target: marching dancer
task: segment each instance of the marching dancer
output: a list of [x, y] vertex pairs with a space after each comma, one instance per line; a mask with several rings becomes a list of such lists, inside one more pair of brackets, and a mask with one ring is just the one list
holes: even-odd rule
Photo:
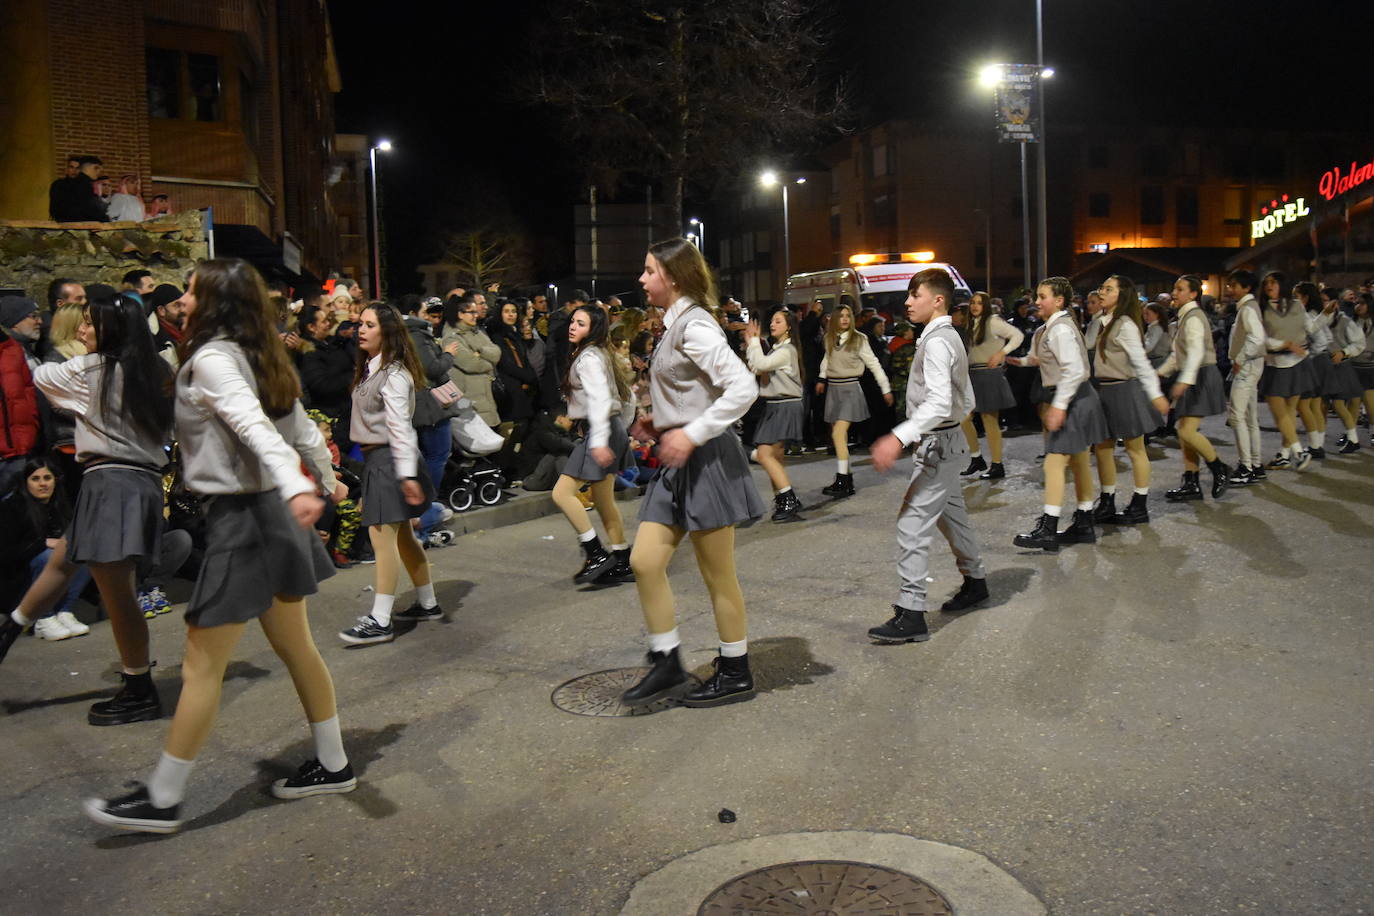
[[1334, 365], [1331, 322], [1323, 313], [1324, 304], [1320, 291], [1313, 282], [1300, 282], [1292, 289], [1292, 300], [1303, 307], [1307, 335], [1308, 361], [1310, 372], [1308, 389], [1298, 403], [1298, 410], [1308, 436], [1308, 450], [1314, 460], [1325, 460], [1326, 421], [1327, 407], [1324, 399]]
[[1236, 269], [1227, 278], [1227, 292], [1237, 303], [1236, 318], [1231, 330], [1228, 348], [1231, 367], [1231, 386], [1228, 398], [1228, 424], [1232, 427], [1237, 447], [1238, 463], [1230, 478], [1231, 485], [1244, 486], [1268, 479], [1262, 460], [1262, 449], [1258, 419], [1258, 389], [1263, 371], [1266, 348], [1266, 336], [1258, 302], [1253, 294], [1258, 284], [1255, 275], [1247, 269]]
[[64, 594], [78, 566], [86, 565], [98, 586], [120, 657], [122, 687], [111, 700], [95, 703], [87, 713], [91, 725], [117, 725], [159, 718], [163, 714], [150, 669], [148, 624], [138, 606], [135, 580], [139, 560], [155, 560], [160, 554], [163, 523], [162, 472], [168, 461], [165, 449], [173, 418], [170, 366], [157, 356], [141, 305], [132, 298], [116, 295], [92, 299], [77, 333], [89, 352], [62, 363], [46, 363], [34, 369], [34, 382], [53, 406], [75, 417], [75, 443], [83, 479], [66, 542], [53, 550], [46, 565], [17, 608], [0, 623], [0, 659], [23, 627], [45, 614]]
[[[1099, 330], [1093, 380], [1097, 388], [1107, 426], [1107, 437], [1094, 445], [1098, 475], [1102, 491], [1094, 512], [1094, 521], [1100, 524], [1138, 524], [1150, 522], [1147, 502], [1152, 470], [1143, 437], [1163, 424], [1168, 403], [1163, 396], [1158, 378], [1144, 348], [1141, 304], [1133, 280], [1114, 274], [1104, 282], [1098, 292], [1103, 322]], [[1130, 503], [1118, 513], [1115, 503], [1116, 475], [1114, 448], [1116, 439], [1122, 440], [1131, 462], [1134, 487]]]
[[435, 595], [429, 563], [409, 521], [422, 516], [434, 500], [434, 489], [425, 464], [419, 460], [418, 436], [412, 423], [417, 385], [423, 391], [428, 384], [404, 321], [394, 307], [381, 304], [363, 310], [358, 331], [358, 353], [352, 397], [350, 438], [362, 447], [365, 456], [361, 488], [361, 523], [367, 527], [376, 560], [373, 608], [339, 637], [351, 645], [370, 645], [394, 640], [396, 634], [392, 618], [400, 567], [403, 563], [416, 591], [416, 602], [394, 616], [405, 620], [418, 621], [440, 619], [443, 613]]
[[1267, 465], [1267, 469], [1284, 469], [1305, 470], [1312, 461], [1311, 453], [1300, 444], [1296, 425], [1299, 399], [1311, 388], [1309, 368], [1307, 362], [1305, 313], [1300, 305], [1284, 298], [1284, 276], [1277, 272], [1271, 272], [1263, 278], [1261, 285], [1262, 319], [1266, 335], [1266, 365], [1260, 382], [1259, 393], [1265, 400], [1270, 409], [1281, 437], [1281, 450]]
[[[1073, 291], [1067, 278], [1053, 277], [1042, 281], [1036, 289], [1036, 305], [1039, 317], [1045, 322], [1033, 335], [1029, 363], [1039, 366], [1043, 397], [1048, 403], [1042, 419], [1047, 433], [1044, 466], [1044, 509], [1034, 529], [1013, 539], [1015, 546], [1057, 551], [1061, 544], [1094, 543], [1097, 537], [1092, 515], [1094, 483], [1089, 455], [1089, 447], [1107, 438], [1107, 427], [1097, 394], [1089, 382], [1089, 358], [1084, 338], [1067, 306]], [[1064, 496], [1066, 468], [1073, 471], [1076, 505], [1071, 526], [1061, 533], [1057, 528]]]
[[850, 468], [848, 434], [851, 424], [868, 419], [870, 415], [860, 381], [865, 368], [872, 373], [888, 406], [894, 403], [889, 380], [872, 350], [867, 336], [854, 327], [854, 314], [849, 305], [840, 305], [831, 313], [824, 337], [824, 352], [815, 391], [817, 395], [825, 394], [824, 420], [831, 425], [831, 436], [837, 459], [836, 480], [822, 490], [823, 494], [836, 497], [854, 496], [853, 475]]
[[1354, 361], [1366, 348], [1366, 338], [1356, 321], [1341, 310], [1337, 299], [1331, 298], [1324, 304], [1323, 317], [1333, 341], [1331, 355], [1332, 367], [1323, 393], [1344, 425], [1344, 433], [1338, 442], [1340, 455], [1359, 451], [1358, 426], [1359, 402], [1363, 395], [1363, 388]]
[[1020, 347], [1024, 339], [1024, 333], [992, 312], [988, 293], [980, 291], [974, 293], [967, 307], [971, 324], [967, 331], [969, 370], [976, 402], [975, 411], [980, 415], [988, 442], [991, 466], [982, 458], [971, 414], [963, 420], [962, 426], [971, 454], [971, 461], [961, 476], [979, 475], [981, 479], [999, 479], [1004, 478], [1002, 433], [1000, 427], [1000, 411], [1015, 407], [1016, 401], [1006, 377], [1004, 363], [1006, 357]]
[[1181, 487], [1166, 491], [1166, 499], [1172, 501], [1202, 500], [1203, 495], [1199, 482], [1199, 457], [1205, 461], [1212, 475], [1211, 496], [1219, 499], [1230, 485], [1231, 469], [1221, 461], [1209, 440], [1200, 431], [1201, 418], [1226, 412], [1227, 407], [1220, 374], [1216, 366], [1216, 356], [1210, 321], [1198, 303], [1202, 282], [1197, 276], [1185, 275], [1176, 280], [1172, 293], [1175, 303], [1179, 305], [1178, 324], [1171, 355], [1156, 371], [1161, 378], [1176, 374], [1169, 392], [1177, 415], [1176, 425], [1183, 453], [1184, 471]]
[[803, 370], [799, 350], [793, 343], [797, 338], [797, 320], [787, 308], [778, 308], [769, 321], [769, 332], [773, 342], [772, 350], [765, 356], [760, 341], [760, 329], [757, 321], [750, 322], [744, 332], [747, 343], [747, 365], [759, 378], [761, 398], [765, 400], [764, 413], [754, 432], [756, 459], [768, 475], [775, 494], [772, 522], [799, 521], [802, 506], [791, 485], [783, 465], [786, 442], [802, 439], [802, 408]]
[[765, 510], [753, 482], [744, 450], [731, 428], [759, 395], [755, 378], [733, 352], [710, 309], [716, 306], [716, 288], [708, 266], [694, 244], [680, 237], [655, 244], [649, 249], [640, 281], [650, 305], [664, 309], [664, 334], [655, 350], [650, 370], [651, 414], [638, 421], [636, 439], [657, 439], [661, 467], [649, 484], [640, 508], [640, 523], [631, 561], [649, 634], [651, 670], [622, 696], [625, 705], [644, 705], [687, 690], [688, 678], [680, 662], [675, 607], [666, 569], [683, 536], [689, 537], [713, 606], [720, 647], [713, 676], [681, 700], [686, 706], [702, 707], [748, 699], [755, 693], [748, 659], [746, 613], [735, 567], [735, 525], [757, 522]]
[[256, 617], [276, 655], [285, 663], [309, 723], [317, 754], [291, 777], [275, 780], [271, 793], [284, 800], [353, 790], [357, 782], [343, 748], [332, 680], [311, 636], [304, 598], [335, 570], [312, 526], [324, 507], [313, 482], [301, 470], [302, 458], [337, 501], [346, 491], [336, 482], [322, 438], [299, 402], [300, 383], [275, 326], [276, 318], [260, 275], [245, 261], [222, 258], [198, 264], [183, 302], [189, 319], [176, 384], [176, 425], [186, 487], [203, 498], [206, 518], [206, 555], [185, 614], [188, 629], [182, 669], [183, 689], [160, 758], [147, 783], [116, 799], [88, 799], [84, 811], [96, 822], [121, 829], [166, 834], [181, 829], [180, 808], [192, 768], [217, 716], [225, 669], [247, 623]]
[[[567, 326], [571, 354], [562, 390], [567, 403], [567, 416], [577, 421], [583, 435], [567, 458], [552, 492], [553, 500], [577, 533], [584, 555], [584, 565], [573, 577], [576, 584], [602, 583], [615, 584], [634, 581], [623, 521], [615, 497], [616, 474], [634, 465], [625, 419], [633, 420], [634, 401], [629, 382], [618, 369], [608, 345], [608, 317], [605, 310], [591, 305], [575, 309]], [[606, 531], [610, 552], [603, 547], [577, 493], [589, 484], [593, 503]]]

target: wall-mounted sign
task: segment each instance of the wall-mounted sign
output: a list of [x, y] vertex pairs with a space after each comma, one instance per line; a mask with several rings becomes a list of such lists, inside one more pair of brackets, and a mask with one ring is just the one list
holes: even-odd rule
[[1343, 173], [1341, 167], [1337, 166], [1324, 173], [1319, 182], [1319, 193], [1328, 201], [1347, 192], [1366, 181], [1374, 180], [1374, 159], [1361, 165], [1352, 161], [1348, 171]]
[[1283, 226], [1288, 225], [1310, 214], [1310, 209], [1305, 203], [1305, 198], [1300, 197], [1292, 202], [1286, 194], [1280, 199], [1272, 200], [1268, 205], [1261, 208], [1262, 219], [1252, 220], [1252, 240], [1258, 240], [1274, 232]]
[[1038, 82], [1041, 77], [1038, 65], [1022, 64], [1002, 64], [1002, 73], [996, 88], [996, 121], [998, 137], [1001, 142], [1039, 142], [1039, 115], [1037, 103]]

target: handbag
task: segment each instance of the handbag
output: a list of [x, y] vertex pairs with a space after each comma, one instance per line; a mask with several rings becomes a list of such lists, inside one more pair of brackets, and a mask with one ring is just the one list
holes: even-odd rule
[[462, 398], [463, 394], [451, 380], [429, 389], [430, 393], [441, 407], [448, 408]]

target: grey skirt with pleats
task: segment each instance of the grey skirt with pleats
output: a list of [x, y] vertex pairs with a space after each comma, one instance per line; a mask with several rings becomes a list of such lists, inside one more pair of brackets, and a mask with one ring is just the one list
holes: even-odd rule
[[333, 575], [336, 570], [317, 532], [301, 528], [290, 514], [277, 489], [258, 493], [205, 497], [202, 508], [206, 522], [206, 554], [185, 613], [185, 620], [194, 626], [207, 627], [251, 621], [266, 611], [276, 596], [300, 598], [316, 593], [319, 582]]
[[754, 430], [753, 441], [755, 445], [776, 443], [802, 439], [803, 423], [802, 398], [798, 397], [766, 398], [763, 416]]
[[995, 413], [1015, 407], [1016, 401], [1006, 377], [1005, 369], [1000, 366], [993, 368], [982, 366], [970, 366], [969, 375], [975, 398], [975, 411], [979, 413]]
[[561, 474], [586, 482], [596, 482], [635, 465], [629, 437], [619, 416], [612, 416], [610, 420], [610, 430], [607, 445], [615, 456], [612, 465], [602, 468], [591, 455], [585, 433], [585, 421], [579, 421], [583, 435], [576, 442], [560, 470]]
[[1151, 432], [1164, 425], [1164, 419], [1150, 402], [1139, 380], [1134, 378], [1120, 381], [1098, 380], [1096, 386], [1110, 438], [1128, 440]]
[[829, 424], [839, 421], [860, 422], [869, 418], [870, 414], [859, 377], [827, 381], [825, 396], [824, 421]]
[[[1107, 425], [1097, 393], [1089, 382], [1080, 384], [1069, 406], [1064, 424], [1060, 429], [1049, 433], [1046, 445], [1046, 453], [1074, 455], [1108, 438]], [[1049, 386], [1042, 389], [1047, 403], [1051, 403], [1056, 391], [1055, 387]]]
[[401, 481], [397, 476], [390, 446], [384, 445], [365, 449], [364, 466], [361, 484], [361, 525], [368, 526], [393, 524], [422, 516], [436, 498], [435, 490], [424, 461], [417, 461], [416, 478], [426, 498], [417, 506], [406, 502], [401, 489]]
[[734, 431], [727, 431], [695, 449], [685, 465], [678, 468], [660, 467], [650, 481], [642, 500], [638, 517], [640, 522], [653, 522], [692, 531], [732, 526], [747, 527], [762, 517], [765, 507], [752, 478], [744, 449]]
[[67, 532], [67, 560], [76, 564], [118, 562], [133, 558], [146, 558], [153, 562], [159, 557], [164, 521], [164, 500], [161, 475], [155, 471], [96, 465], [86, 467], [72, 520]]
[[1259, 397], [1277, 397], [1282, 398], [1307, 396], [1309, 391], [1315, 390], [1315, 381], [1314, 372], [1308, 358], [1304, 358], [1300, 363], [1290, 367], [1266, 366], [1260, 381], [1259, 390]]
[[1324, 397], [1334, 400], [1347, 401], [1362, 398], [1364, 387], [1355, 366], [1348, 358], [1338, 363], [1333, 363], [1322, 393]]
[[1228, 404], [1220, 373], [1215, 365], [1202, 365], [1199, 369], [1195, 382], [1187, 388], [1177, 403], [1175, 411], [1177, 417], [1203, 417], [1221, 414], [1227, 412]]

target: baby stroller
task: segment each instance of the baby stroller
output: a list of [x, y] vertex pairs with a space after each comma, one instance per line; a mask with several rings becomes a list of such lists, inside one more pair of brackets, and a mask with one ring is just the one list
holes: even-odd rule
[[470, 406], [460, 407], [459, 414], [450, 421], [453, 434], [453, 452], [445, 468], [443, 479], [438, 487], [439, 495], [456, 512], [464, 512], [478, 505], [492, 506], [501, 501], [506, 482], [499, 468], [485, 456], [499, 451], [503, 444], [502, 438], [488, 427]]

